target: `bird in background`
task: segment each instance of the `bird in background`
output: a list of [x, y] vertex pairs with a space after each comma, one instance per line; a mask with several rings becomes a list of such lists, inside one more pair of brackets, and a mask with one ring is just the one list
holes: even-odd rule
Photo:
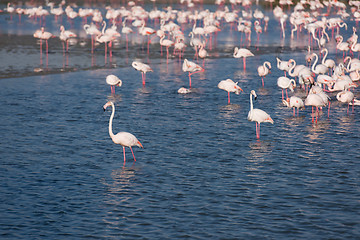
[[103, 110], [105, 111], [107, 107], [111, 106], [112, 108], [112, 112], [109, 121], [109, 134], [112, 140], [115, 144], [120, 144], [123, 148], [124, 166], [126, 162], [125, 149], [125, 147], [129, 147], [132, 153], [135, 162], [136, 160], [132, 148], [133, 146], [137, 146], [141, 148], [143, 148], [143, 147], [139, 140], [132, 134], [128, 132], [120, 132], [116, 134], [113, 133], [112, 128], [112, 122], [114, 117], [115, 111], [115, 106], [113, 102], [109, 101], [103, 106]]

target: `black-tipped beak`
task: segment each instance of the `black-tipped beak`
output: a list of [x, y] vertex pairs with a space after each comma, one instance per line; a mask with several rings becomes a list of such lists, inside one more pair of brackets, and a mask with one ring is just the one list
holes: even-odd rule
[[257, 96], [255, 96], [254, 99], [255, 101], [257, 98]]
[[106, 109], [107, 108], [103, 108], [104, 113]]

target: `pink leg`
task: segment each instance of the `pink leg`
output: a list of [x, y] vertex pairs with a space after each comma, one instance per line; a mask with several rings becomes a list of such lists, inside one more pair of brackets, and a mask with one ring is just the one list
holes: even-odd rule
[[284, 100], [284, 89], [282, 89], [282, 100]]
[[228, 92], [228, 104], [230, 104], [230, 92]]
[[262, 85], [264, 88], [264, 80], [262, 76]]
[[295, 106], [293, 109], [293, 115], [295, 118]]
[[123, 150], [124, 162], [124, 166], [126, 162], [125, 151], [125, 147], [123, 145]]
[[329, 100], [328, 105], [328, 117], [329, 119], [330, 111], [330, 106], [331, 104]]
[[191, 89], [191, 73], [189, 71], [189, 86]]
[[243, 57], [243, 63], [244, 71], [246, 71], [246, 59], [247, 58]]
[[135, 162], [136, 162], [136, 158], [135, 158], [131, 145], [130, 147], [131, 151]]

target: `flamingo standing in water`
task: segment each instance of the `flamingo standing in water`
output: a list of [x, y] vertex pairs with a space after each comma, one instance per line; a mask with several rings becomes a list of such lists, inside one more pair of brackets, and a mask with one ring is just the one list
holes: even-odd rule
[[124, 164], [124, 166], [126, 162], [125, 151], [125, 147], [129, 147], [132, 153], [135, 162], [136, 160], [132, 148], [132, 146], [137, 146], [143, 148], [143, 147], [139, 140], [132, 134], [128, 132], [120, 132], [115, 135], [112, 130], [112, 122], [114, 117], [115, 109], [114, 102], [110, 101], [103, 106], [104, 112], [108, 106], [112, 106], [112, 112], [109, 121], [109, 134], [112, 140], [115, 144], [120, 144], [123, 148]]
[[114, 94], [115, 94], [115, 86], [121, 87], [122, 86], [122, 82], [117, 76], [113, 75], [108, 75], [106, 78], [106, 83], [111, 86], [111, 93]]
[[288, 98], [285, 100], [283, 100], [284, 105], [285, 105], [290, 108], [293, 108], [293, 114], [295, 117], [295, 108], [297, 108], [297, 115], [299, 115], [299, 110], [300, 108], [304, 108], [304, 103], [302, 99], [298, 97], [294, 96], [293, 96], [289, 98]]
[[316, 113], [315, 111], [316, 118], [315, 123], [317, 123], [319, 112], [319, 107], [323, 107], [327, 105], [326, 104], [322, 97], [320, 95], [312, 93], [310, 93], [305, 100], [304, 104], [306, 105], [304, 106], [312, 106], [312, 122], [314, 122], [314, 113], [313, 108], [316, 107]]
[[282, 100], [284, 100], [284, 89], [286, 89], [286, 98], [288, 98], [288, 94], [287, 91], [288, 87], [293, 93], [295, 86], [296, 88], [296, 83], [294, 79], [290, 79], [286, 77], [279, 77], [277, 81], [277, 83], [278, 87], [282, 88]]
[[202, 67], [195, 63], [186, 59], [185, 58], [182, 66], [182, 70], [185, 72], [189, 72], [189, 86], [191, 89], [191, 75], [197, 73], [202, 72], [205, 70]]
[[270, 122], [272, 125], [274, 122], [272, 118], [271, 118], [269, 114], [264, 111], [260, 109], [254, 109], [253, 106], [252, 96], [254, 96], [255, 101], [257, 97], [255, 90], [251, 90], [250, 95], [250, 111], [249, 111], [247, 119], [250, 121], [252, 121], [256, 122], [256, 135], [258, 140], [260, 137], [260, 123], [265, 122]]
[[62, 42], [63, 46], [63, 52], [65, 52], [65, 46], [64, 42], [66, 42], [66, 52], [68, 52], [68, 42], [70, 38], [74, 38], [78, 36], [77, 35], [71, 31], [67, 30], [66, 31], [63, 25], [60, 28], [60, 35], [59, 37]]
[[160, 40], [160, 44], [161, 46], [165, 46], [166, 47], [167, 55], [167, 62], [168, 64], [169, 48], [169, 47], [174, 45], [175, 43], [172, 41], [168, 39], [165, 39], [165, 37], [167, 36], [163, 35]]
[[249, 50], [248, 49], [235, 47], [233, 55], [234, 58], [239, 58], [243, 57], [243, 66], [245, 72], [246, 69], [246, 58], [249, 57], [254, 56], [254, 54]]
[[230, 104], [230, 92], [234, 92], [235, 94], [239, 95], [241, 91], [243, 91], [237, 84], [239, 83], [237, 82], [235, 83], [234, 81], [230, 79], [226, 79], [219, 82], [218, 87], [220, 89], [224, 90], [228, 92], [228, 104]]
[[336, 97], [339, 102], [346, 103], [348, 104], [347, 113], [349, 112], [349, 106], [352, 101], [353, 103], [352, 102], [353, 109], [352, 109], [354, 112], [354, 95], [351, 91], [345, 90], [342, 91], [338, 93], [337, 93]]
[[262, 85], [264, 88], [264, 77], [270, 73], [271, 73], [271, 63], [267, 61], [265, 61], [262, 66], [259, 66], [257, 70], [258, 71], [258, 75], [262, 78]]
[[39, 38], [40, 40], [40, 55], [42, 52], [42, 40], [45, 40], [46, 42], [46, 53], [48, 53], [48, 40], [53, 37], [53, 34], [49, 33], [51, 32], [46, 32], [44, 29], [44, 27], [41, 27], [41, 29], [36, 31], [35, 32], [33, 35], [35, 38]]
[[94, 47], [94, 35], [99, 36], [97, 35], [101, 35], [101, 31], [97, 29], [96, 25], [92, 23], [90, 24], [92, 25], [87, 24], [86, 23], [83, 27], [86, 33], [87, 34], [91, 35], [91, 53], [93, 53]]
[[138, 61], [134, 61], [133, 60], [132, 65], [137, 71], [141, 71], [142, 75], [142, 82], [143, 86], [145, 86], [146, 74], [148, 72], [153, 72], [152, 68], [148, 65]]

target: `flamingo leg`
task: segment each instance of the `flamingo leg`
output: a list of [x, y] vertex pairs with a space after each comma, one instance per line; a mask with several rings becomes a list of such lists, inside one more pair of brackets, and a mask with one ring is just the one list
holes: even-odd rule
[[228, 92], [228, 104], [230, 104], [230, 92]]
[[329, 119], [330, 111], [330, 104], [331, 104], [329, 100], [328, 105], [328, 117]]
[[293, 109], [293, 115], [295, 118], [295, 106]]
[[243, 66], [245, 72], [246, 70], [246, 59], [247, 58], [243, 57]]
[[142, 83], [144, 87], [145, 85], [145, 77], [144, 72], [140, 73], [142, 74]]
[[284, 100], [284, 89], [282, 89], [282, 100]]
[[189, 71], [189, 86], [191, 89], [191, 73]]
[[124, 166], [126, 162], [125, 151], [125, 147], [123, 145], [123, 152], [124, 162]]
[[264, 78], [262, 76], [262, 85], [264, 88]]
[[132, 153], [135, 163], [136, 162], [136, 158], [135, 157], [131, 146], [130, 145], [130, 149]]

